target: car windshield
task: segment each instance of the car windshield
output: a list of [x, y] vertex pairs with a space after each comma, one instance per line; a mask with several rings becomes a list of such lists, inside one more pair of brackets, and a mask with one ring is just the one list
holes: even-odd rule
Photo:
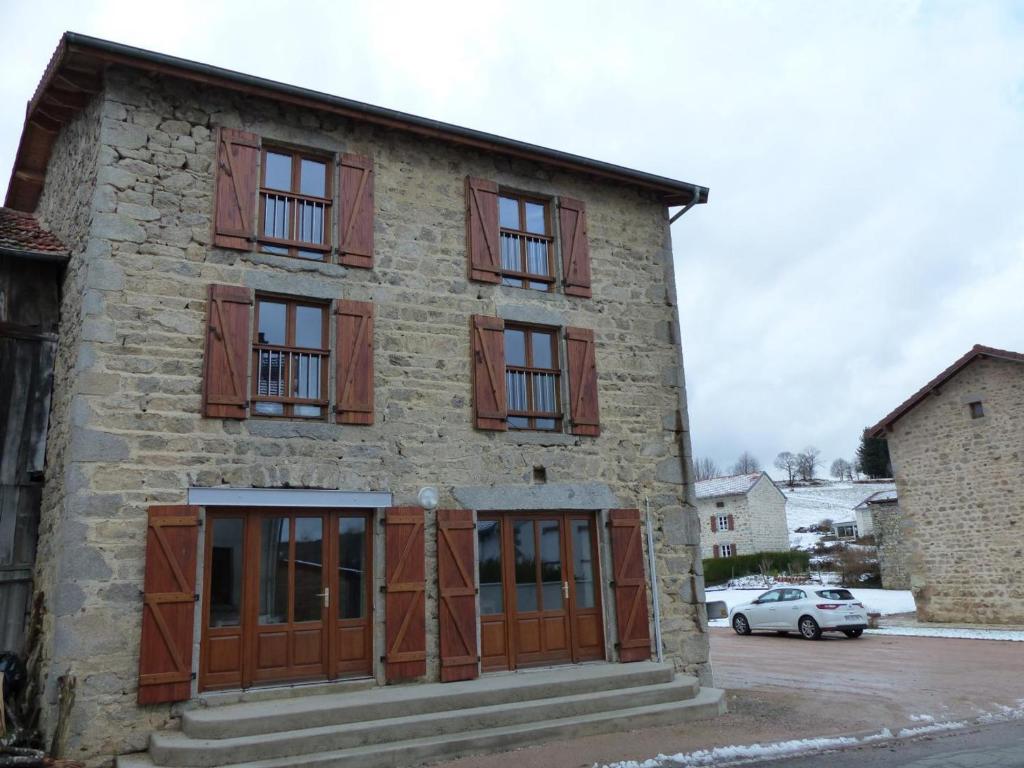
[[816, 592], [817, 595], [823, 598], [831, 600], [853, 600], [855, 599], [851, 592], [845, 589], [832, 589], [828, 590], [821, 590]]

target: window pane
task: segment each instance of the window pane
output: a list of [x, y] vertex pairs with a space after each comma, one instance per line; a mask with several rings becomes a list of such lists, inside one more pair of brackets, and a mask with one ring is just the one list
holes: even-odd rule
[[[526, 240], [526, 250], [527, 260], [526, 271], [534, 275], [541, 275], [548, 276], [550, 272], [548, 253], [548, 242], [531, 238]], [[546, 290], [547, 284], [541, 282], [540, 287]]]
[[504, 334], [505, 358], [507, 365], [526, 366], [526, 335], [525, 331], [517, 329], [505, 329]]
[[321, 418], [323, 414], [322, 408], [318, 406], [300, 405], [295, 405], [293, 408], [294, 415], [298, 417], [309, 418]]
[[513, 229], [520, 229], [518, 200], [513, 198], [499, 197], [499, 219], [501, 227]]
[[319, 399], [322, 379], [321, 359], [319, 355], [297, 353], [291, 355], [292, 374], [295, 382], [295, 390], [292, 394], [295, 398], [310, 399]]
[[533, 363], [532, 367], [539, 368], [554, 368], [552, 354], [552, 349], [553, 343], [552, 334], [545, 332], [532, 331], [531, 334], [531, 343], [532, 347]]
[[477, 521], [478, 549], [478, 568], [480, 588], [480, 609], [481, 615], [499, 614], [503, 612], [503, 599], [501, 561], [501, 536], [500, 521]]
[[525, 429], [529, 427], [529, 419], [525, 417], [508, 417], [508, 427], [514, 428]]
[[255, 413], [259, 415], [278, 416], [285, 414], [283, 404], [279, 403], [263, 402], [256, 402], [254, 408]]
[[322, 593], [324, 588], [323, 567], [323, 519], [318, 517], [296, 518], [295, 525], [295, 573], [294, 622], [300, 622], [321, 620], [323, 600]]
[[595, 608], [594, 564], [592, 558], [593, 551], [590, 520], [572, 520], [573, 567], [576, 603], [578, 608]]
[[259, 305], [259, 316], [258, 343], [263, 344], [284, 345], [286, 341], [286, 304], [260, 300]]
[[302, 159], [300, 170], [300, 192], [303, 194], [324, 197], [326, 196], [326, 164], [315, 160]]
[[[288, 199], [278, 195], [267, 193], [264, 199], [265, 208], [264, 215], [264, 236], [282, 239], [290, 239], [288, 230], [290, 217]], [[287, 253], [287, 249], [281, 249], [277, 252]], [[272, 250], [269, 246], [264, 250]]]
[[289, 519], [285, 517], [264, 517], [261, 522], [261, 531], [259, 557], [259, 625], [287, 623], [288, 616], [289, 528]]
[[540, 526], [541, 569], [543, 600], [543, 606], [545, 610], [560, 610], [563, 606], [563, 588], [560, 526], [557, 521], [541, 521]]
[[532, 233], [542, 234], [546, 234], [546, 227], [545, 206], [535, 203], [529, 202], [525, 202], [525, 213], [526, 223], [525, 230]]
[[291, 178], [292, 160], [291, 156], [267, 151], [266, 156], [264, 187], [282, 190], [291, 190]]
[[324, 309], [320, 307], [312, 307], [298, 305], [296, 311], [295, 346], [319, 349], [324, 347], [322, 335], [323, 329], [323, 315]]
[[523, 287], [523, 280], [515, 278], [503, 277], [502, 280], [502, 285], [514, 287]]
[[[501, 266], [503, 271], [519, 272], [523, 271], [521, 256], [521, 238], [517, 235], [505, 233], [500, 233], [500, 246]], [[517, 280], [516, 282], [521, 288], [521, 282]]]
[[516, 607], [520, 613], [538, 610], [536, 578], [536, 557], [534, 535], [534, 523], [530, 521], [515, 521], [513, 525], [516, 589]]
[[366, 519], [362, 517], [340, 518], [338, 547], [339, 557], [339, 578], [338, 619], [355, 619], [365, 617], [366, 603], [366, 564], [365, 560], [366, 544]]
[[236, 626], [240, 624], [243, 542], [243, 520], [239, 518], [221, 519], [210, 519], [212, 540], [210, 570], [210, 598], [209, 627]]

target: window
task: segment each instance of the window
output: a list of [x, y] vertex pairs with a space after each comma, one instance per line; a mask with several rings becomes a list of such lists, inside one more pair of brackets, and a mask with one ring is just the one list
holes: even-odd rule
[[548, 291], [554, 287], [553, 251], [549, 209], [549, 205], [546, 201], [503, 193], [499, 197], [499, 226], [502, 284]]
[[734, 545], [730, 544], [722, 544], [719, 549], [720, 553], [720, 557], [724, 558], [733, 556], [735, 553], [735, 549]]
[[969, 404], [970, 413], [972, 419], [978, 419], [984, 417], [984, 411], [983, 406], [981, 401], [976, 401]]
[[512, 429], [560, 430], [562, 417], [560, 398], [560, 369], [558, 349], [558, 337], [556, 331], [523, 326], [506, 325], [504, 331], [508, 425]]
[[724, 508], [725, 504], [725, 503], [721, 501], [717, 501], [719, 502], [716, 502], [716, 508]]
[[767, 592], [758, 597], [756, 602], [761, 603], [772, 603], [777, 602], [781, 599], [782, 591], [780, 590], [774, 590]]
[[717, 515], [717, 530], [721, 531], [725, 531], [729, 530], [729, 515]]
[[796, 589], [788, 589], [783, 592], [782, 601], [794, 601], [806, 599], [806, 595], [802, 590]]
[[326, 158], [305, 153], [275, 148], [265, 148], [262, 153], [260, 180], [260, 249], [265, 252], [324, 261], [330, 253], [331, 205], [330, 163]]
[[271, 296], [257, 296], [254, 326], [252, 399], [254, 415], [323, 419], [326, 415], [328, 362], [330, 357], [327, 306]]

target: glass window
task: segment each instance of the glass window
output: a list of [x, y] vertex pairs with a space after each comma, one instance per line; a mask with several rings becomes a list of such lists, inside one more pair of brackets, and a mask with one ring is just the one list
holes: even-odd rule
[[266, 154], [266, 161], [264, 186], [279, 190], [290, 190], [292, 181], [292, 156], [269, 151]]
[[257, 298], [256, 336], [253, 346], [253, 414], [264, 416], [286, 416], [306, 418], [323, 418], [326, 413], [327, 397], [327, 377], [330, 352], [325, 332], [326, 306], [311, 305], [289, 300]]
[[259, 625], [288, 623], [288, 600], [290, 529], [290, 522], [288, 517], [264, 517], [261, 522], [259, 558]]
[[324, 197], [326, 193], [326, 175], [327, 165], [323, 162], [302, 158], [300, 169], [300, 192], [305, 195]]
[[505, 356], [506, 365], [527, 366], [527, 355], [526, 351], [527, 337], [525, 330], [513, 328], [506, 328], [504, 332]]
[[323, 558], [323, 520], [319, 517], [301, 517], [295, 519], [294, 610], [294, 622], [315, 621], [322, 619], [324, 583]]
[[339, 593], [337, 602], [339, 619], [356, 619], [365, 617], [366, 607], [366, 544], [366, 519], [362, 517], [344, 517], [339, 519], [338, 557], [339, 571]]
[[571, 520], [573, 555], [573, 568], [576, 606], [581, 609], [595, 608], [595, 584], [591, 527], [591, 520]]
[[258, 330], [258, 340], [259, 344], [278, 345], [286, 345], [286, 320], [287, 308], [285, 304], [272, 301], [260, 300], [258, 308], [259, 325]]
[[242, 586], [243, 544], [244, 521], [240, 518], [211, 518], [209, 522], [212, 537], [210, 561], [210, 586], [209, 627], [239, 626], [240, 622]]
[[499, 198], [499, 212], [500, 226], [504, 228], [515, 229], [520, 229], [519, 214], [519, 200], [503, 196]]
[[524, 230], [530, 233], [545, 234], [547, 230], [546, 223], [546, 209], [544, 205], [535, 202], [525, 201], [524, 203], [525, 225]]
[[499, 199], [500, 254], [503, 285], [523, 287], [544, 291], [551, 290], [555, 282], [552, 260], [553, 240], [548, 229], [548, 203], [504, 193]]
[[260, 192], [261, 202], [260, 249], [266, 252], [308, 259], [323, 260], [330, 254], [331, 204], [330, 164], [326, 161], [283, 149], [268, 150], [264, 151], [261, 188]]
[[557, 337], [554, 332], [511, 326], [506, 326], [505, 333], [506, 391], [509, 427], [518, 429], [557, 430], [561, 428], [560, 377], [557, 343]]
[[480, 615], [502, 614], [504, 610], [503, 599], [503, 587], [501, 553], [501, 522], [496, 520], [480, 520], [477, 524], [478, 552], [478, 572], [480, 588]]
[[563, 606], [563, 589], [561, 535], [560, 525], [558, 521], [540, 521], [541, 576], [542, 584], [543, 606], [544, 610], [560, 610]]
[[779, 601], [782, 592], [775, 590], [764, 593], [757, 599], [762, 603], [775, 602]]
[[519, 521], [513, 523], [514, 559], [516, 587], [516, 608], [518, 612], [530, 612], [538, 610], [537, 580], [537, 569], [534, 521]]

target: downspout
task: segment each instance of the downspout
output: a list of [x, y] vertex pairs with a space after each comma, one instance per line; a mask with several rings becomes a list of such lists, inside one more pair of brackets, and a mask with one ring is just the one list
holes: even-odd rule
[[663, 651], [658, 583], [654, 548], [653, 529], [651, 518], [649, 497], [645, 496], [645, 512], [648, 555], [654, 617], [654, 625], [657, 661], [663, 663]]
[[688, 203], [679, 211], [669, 219], [669, 225], [674, 223], [691, 209], [699, 201], [699, 191], [695, 186], [692, 200]]

